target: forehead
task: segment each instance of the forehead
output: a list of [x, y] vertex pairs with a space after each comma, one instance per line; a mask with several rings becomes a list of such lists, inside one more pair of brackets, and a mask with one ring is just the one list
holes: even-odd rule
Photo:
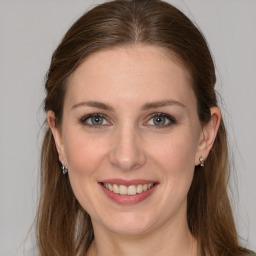
[[75, 102], [85, 100], [95, 100], [107, 102], [115, 100], [123, 103], [130, 100], [138, 104], [142, 101], [151, 101], [162, 100], [168, 98], [173, 98], [176, 100], [185, 101], [194, 95], [192, 89], [190, 76], [188, 71], [178, 58], [168, 52], [164, 49], [156, 46], [136, 45], [138, 46], [132, 46], [118, 47], [102, 50], [92, 54], [79, 66], [69, 78], [67, 86], [67, 100]]

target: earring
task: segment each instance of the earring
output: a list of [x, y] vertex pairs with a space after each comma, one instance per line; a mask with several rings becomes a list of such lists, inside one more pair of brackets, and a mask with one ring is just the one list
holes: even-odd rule
[[204, 162], [205, 160], [203, 156], [202, 155], [199, 159], [200, 163], [200, 166], [203, 167], [204, 167]]
[[66, 166], [62, 163], [61, 162], [62, 166], [61, 168], [62, 168], [63, 175], [66, 175], [68, 171], [68, 167]]

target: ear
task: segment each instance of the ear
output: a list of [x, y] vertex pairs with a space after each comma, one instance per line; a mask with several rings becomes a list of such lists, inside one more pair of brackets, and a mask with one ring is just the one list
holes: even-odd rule
[[56, 125], [55, 113], [52, 111], [48, 111], [47, 114], [47, 121], [53, 135], [55, 142], [56, 147], [59, 157], [59, 161], [63, 163], [65, 166], [66, 160], [64, 148], [61, 131], [60, 130]]
[[198, 148], [195, 161], [195, 165], [199, 165], [200, 163], [199, 158], [202, 157], [206, 159], [212, 147], [214, 142], [220, 125], [221, 119], [221, 113], [220, 109], [216, 106], [210, 108], [211, 118], [209, 122], [202, 127], [201, 135], [200, 136]]

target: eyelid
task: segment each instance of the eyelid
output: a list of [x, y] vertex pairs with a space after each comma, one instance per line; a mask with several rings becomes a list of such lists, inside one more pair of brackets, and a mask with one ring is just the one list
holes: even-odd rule
[[[177, 123], [177, 119], [172, 116], [168, 114], [160, 112], [150, 114], [147, 118], [147, 121], [143, 123], [143, 125], [150, 126], [153, 128], [165, 128]], [[100, 113], [92, 113], [86, 115], [81, 118], [80, 117], [80, 122], [84, 125], [88, 127], [97, 128], [103, 128], [101, 127], [112, 125], [112, 124], [109, 120], [108, 116], [106, 114]], [[149, 125], [147, 124], [153, 117], [164, 117], [168, 119], [169, 121], [169, 123], [165, 125]], [[97, 116], [96, 117], [98, 116], [106, 120], [107, 123], [108, 121], [108, 124], [102, 124], [96, 125], [90, 124], [85, 121], [89, 119], [90, 118]]]
[[172, 116], [168, 114], [160, 112], [156, 112], [158, 113], [154, 113], [150, 115], [147, 119], [147, 121], [143, 124], [150, 122], [148, 121], [155, 117], [165, 117], [170, 121], [168, 122], [171, 122], [166, 125], [147, 125], [152, 127], [155, 128], [164, 128], [172, 126], [172, 125], [177, 123], [177, 119]]
[[80, 122], [84, 125], [90, 127], [97, 128], [101, 128], [103, 126], [109, 126], [109, 124], [94, 125], [92, 124], [86, 123], [86, 119], [87, 121], [88, 119], [96, 116], [96, 117], [98, 116], [104, 119], [109, 123], [111, 124], [111, 123], [108, 119], [107, 115], [100, 113], [90, 113], [92, 114], [88, 114], [84, 116], [81, 119], [80, 117]]

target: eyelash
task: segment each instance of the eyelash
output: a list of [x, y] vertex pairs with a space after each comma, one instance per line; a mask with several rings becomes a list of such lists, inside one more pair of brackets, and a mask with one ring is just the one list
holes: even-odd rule
[[107, 116], [107, 115], [100, 113], [92, 113], [94, 114], [90, 114], [85, 116], [80, 119], [82, 120], [80, 120], [83, 125], [94, 128], [102, 128], [102, 126], [109, 126], [105, 124], [103, 125], [97, 125], [86, 123], [88, 122], [85, 122], [91, 118], [96, 117], [102, 118], [108, 122], [110, 122], [106, 119], [108, 119]]
[[147, 122], [148, 122], [155, 117], [165, 117], [169, 122], [168, 124], [162, 125], [149, 125], [152, 126], [154, 128], [158, 129], [170, 127], [172, 125], [177, 123], [177, 121], [174, 117], [164, 113], [155, 113], [153, 114], [152, 114]]
[[[109, 126], [109, 124], [102, 124], [98, 125], [90, 124], [87, 122], [90, 118], [97, 117], [102, 118], [109, 123], [107, 115], [100, 113], [94, 113], [85, 116], [80, 119], [80, 122], [84, 125], [93, 128], [102, 128], [102, 126]], [[150, 117], [147, 122], [148, 122], [155, 117], [165, 117], [169, 122], [168, 124], [162, 125], [148, 125], [151, 126], [158, 129], [165, 128], [177, 123], [177, 120], [173, 117], [167, 114], [163, 113], [153, 113]]]

